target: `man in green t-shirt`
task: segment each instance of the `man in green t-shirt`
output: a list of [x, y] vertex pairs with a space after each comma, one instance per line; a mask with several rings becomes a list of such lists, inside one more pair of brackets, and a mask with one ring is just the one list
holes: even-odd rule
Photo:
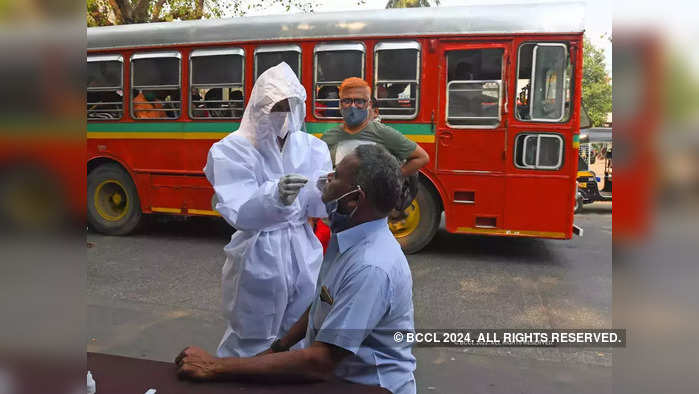
[[420, 168], [429, 163], [429, 157], [425, 150], [398, 131], [373, 119], [370, 114], [373, 110], [370, 105], [371, 89], [367, 82], [360, 78], [352, 77], [344, 80], [339, 88], [340, 110], [344, 120], [342, 124], [327, 131], [321, 138], [329, 147], [332, 159], [334, 164], [339, 163], [344, 156], [352, 151], [356, 146], [367, 143], [375, 143], [383, 146], [402, 163], [401, 171], [404, 177], [416, 174]]

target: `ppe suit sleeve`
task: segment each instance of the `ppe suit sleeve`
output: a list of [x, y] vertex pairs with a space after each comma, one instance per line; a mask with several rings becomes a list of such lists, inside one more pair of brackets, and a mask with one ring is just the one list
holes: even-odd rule
[[229, 224], [239, 230], [260, 230], [273, 225], [286, 222], [297, 212], [302, 210], [297, 198], [289, 207], [280, 202], [278, 189], [278, 180], [270, 180], [259, 185], [253, 169], [258, 159], [254, 155], [251, 148], [238, 141], [222, 141], [213, 145], [208, 154], [207, 163], [204, 169], [205, 174], [214, 189], [217, 201], [215, 208]]
[[333, 171], [332, 163], [328, 147], [324, 142], [313, 136], [309, 136], [312, 137], [311, 144], [312, 159], [313, 165], [313, 170], [311, 178], [303, 190], [306, 195], [304, 199], [306, 207], [306, 216], [309, 217], [323, 218], [327, 217], [325, 206], [321, 199], [322, 193], [316, 186], [317, 179], [321, 176], [324, 176]]

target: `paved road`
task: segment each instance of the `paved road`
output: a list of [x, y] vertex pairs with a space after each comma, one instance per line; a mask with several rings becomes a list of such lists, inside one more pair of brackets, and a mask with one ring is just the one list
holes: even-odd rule
[[[611, 203], [597, 203], [586, 207], [584, 213], [576, 216], [576, 223], [585, 228], [585, 236], [567, 241], [498, 238], [456, 235], [440, 230], [433, 242], [419, 254], [408, 256], [413, 275], [416, 328], [611, 328]], [[181, 221], [150, 218], [137, 234], [126, 237], [112, 237], [88, 233], [88, 350], [135, 357], [169, 361], [187, 344], [197, 344], [213, 352], [224, 329], [220, 313], [219, 275], [224, 259], [222, 249], [232, 232], [223, 221], [208, 219]], [[417, 348], [418, 368], [416, 372], [419, 392], [438, 393], [555, 393], [566, 392], [611, 393], [611, 356], [605, 349]]]

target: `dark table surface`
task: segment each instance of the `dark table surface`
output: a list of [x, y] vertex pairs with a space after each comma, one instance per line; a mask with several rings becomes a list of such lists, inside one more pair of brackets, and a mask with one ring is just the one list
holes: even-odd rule
[[151, 388], [156, 389], [158, 394], [192, 394], [227, 393], [242, 392], [252, 394], [313, 394], [317, 393], [328, 394], [385, 394], [390, 392], [381, 388], [355, 384], [339, 381], [302, 384], [222, 382], [202, 383], [179, 380], [176, 375], [176, 369], [174, 363], [169, 363], [87, 352], [87, 366], [96, 382], [96, 394], [142, 394]]

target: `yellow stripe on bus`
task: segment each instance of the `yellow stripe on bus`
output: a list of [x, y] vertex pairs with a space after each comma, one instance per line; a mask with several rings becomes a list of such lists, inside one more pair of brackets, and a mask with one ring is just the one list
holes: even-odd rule
[[203, 215], [214, 216], [220, 216], [219, 212], [208, 210], [188, 209], [188, 213], [191, 214]]
[[151, 210], [152, 212], [165, 213], [174, 213], [178, 214], [182, 212], [182, 210], [178, 208], [172, 208], [156, 207], [152, 207]]
[[[195, 139], [218, 140], [228, 135], [228, 132], [87, 132], [87, 138], [92, 139], [176, 139], [191, 140]], [[420, 143], [433, 143], [435, 139], [434, 135], [419, 135], [407, 134], [406, 137], [411, 140]], [[323, 135], [320, 133], [314, 133], [313, 135], [319, 138]]]
[[493, 229], [465, 227], [458, 227], [456, 230], [457, 233], [482, 234], [494, 235], [513, 236], [539, 237], [560, 238], [565, 238], [565, 234], [561, 232], [530, 231], [522, 230]]
[[[187, 209], [187, 214], [197, 215], [216, 216], [221, 216], [218, 212], [210, 210]], [[161, 213], [171, 213], [178, 214], [183, 213], [183, 210], [179, 208], [156, 207], [152, 207], [151, 210], [152, 212]]]

